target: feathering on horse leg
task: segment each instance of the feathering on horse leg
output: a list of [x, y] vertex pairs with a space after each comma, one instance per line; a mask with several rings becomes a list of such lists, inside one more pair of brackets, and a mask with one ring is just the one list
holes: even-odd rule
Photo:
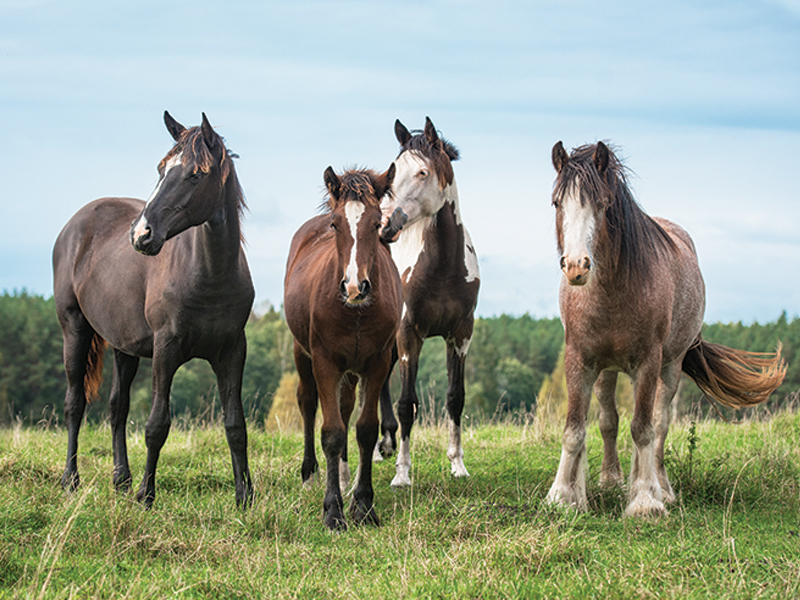
[[675, 502], [675, 493], [669, 481], [664, 462], [664, 451], [671, 418], [671, 405], [678, 388], [681, 376], [681, 362], [678, 361], [662, 368], [655, 399], [653, 418], [655, 430], [655, 455], [657, 474], [662, 491], [662, 499], [665, 504]]

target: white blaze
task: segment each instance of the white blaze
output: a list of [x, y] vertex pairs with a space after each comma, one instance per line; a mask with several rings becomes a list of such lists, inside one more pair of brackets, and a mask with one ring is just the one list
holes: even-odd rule
[[357, 256], [357, 234], [358, 224], [365, 210], [365, 206], [359, 202], [351, 201], [346, 203], [345, 208], [345, 215], [350, 228], [351, 236], [353, 240], [353, 244], [351, 250], [349, 262], [346, 271], [346, 280], [358, 283], [358, 268], [356, 260]]
[[[166, 162], [164, 169], [154, 190], [146, 202], [145, 209], [153, 200], [158, 194], [169, 172], [176, 166], [181, 164], [182, 160], [182, 153], [178, 153]], [[143, 213], [137, 223], [134, 229], [133, 234], [135, 240], [146, 234], [148, 227], [148, 222]]]
[[594, 211], [589, 203], [581, 204], [579, 187], [576, 183], [563, 199], [563, 218], [562, 222], [563, 244], [563, 253], [568, 262], [579, 262], [585, 257], [591, 258], [590, 242], [593, 237], [595, 228], [595, 220]]

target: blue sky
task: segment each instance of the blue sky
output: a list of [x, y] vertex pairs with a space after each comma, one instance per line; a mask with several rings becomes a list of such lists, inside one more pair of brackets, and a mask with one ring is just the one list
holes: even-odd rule
[[707, 321], [771, 321], [785, 310], [791, 318], [800, 312], [797, 260], [800, 255], [800, 154], [800, 0], [647, 3], [562, 1], [320, 2], [71, 2], [0, 0], [0, 203], [4, 225], [0, 243], [0, 289], [52, 294], [50, 251], [60, 228], [79, 207], [98, 196], [148, 197], [157, 180], [156, 165], [172, 144], [161, 117], [165, 109], [186, 126], [198, 124], [203, 110], [239, 158], [236, 165], [250, 208], [244, 227], [259, 303], [281, 304], [284, 263], [292, 233], [321, 203], [323, 170], [357, 165], [385, 169], [397, 153], [392, 124], [399, 117], [410, 129], [422, 127], [426, 114], [461, 151], [463, 159], [455, 165], [463, 215], [479, 254], [482, 280], [478, 314], [556, 315], [559, 272], [550, 195], [554, 176], [549, 151], [559, 139], [569, 148], [601, 139], [617, 144], [634, 172], [633, 187], [645, 211], [681, 223], [695, 239], [707, 284]]

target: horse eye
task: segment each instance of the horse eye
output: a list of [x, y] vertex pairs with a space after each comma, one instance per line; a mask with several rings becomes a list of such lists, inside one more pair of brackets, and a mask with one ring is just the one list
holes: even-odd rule
[[426, 169], [421, 169], [419, 172], [419, 177], [424, 178], [428, 176], [428, 170]]
[[330, 226], [330, 228], [336, 231], [337, 229], [336, 225], [333, 221]]

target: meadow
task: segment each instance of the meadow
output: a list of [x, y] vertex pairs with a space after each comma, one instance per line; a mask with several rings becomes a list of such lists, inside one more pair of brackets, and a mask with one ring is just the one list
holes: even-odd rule
[[[667, 517], [639, 520], [623, 519], [624, 491], [602, 489], [598, 483], [601, 443], [596, 424], [589, 427], [589, 512], [551, 508], [543, 502], [559, 462], [561, 427], [524, 414], [465, 428], [464, 443], [470, 478], [456, 480], [450, 476], [445, 426], [435, 419], [423, 420], [412, 437], [412, 488], [392, 491], [393, 459], [377, 464], [374, 473], [379, 527], [350, 527], [344, 534], [329, 533], [322, 523], [322, 485], [303, 490], [299, 479], [303, 440], [297, 432], [272, 433], [250, 426], [250, 463], [257, 492], [252, 508], [245, 512], [235, 508], [229, 455], [221, 423], [188, 423], [173, 427], [159, 462], [158, 493], [153, 510], [143, 510], [130, 495], [113, 492], [110, 431], [107, 425], [87, 425], [82, 432], [79, 460], [83, 487], [70, 496], [59, 485], [66, 448], [66, 432], [52, 421], [35, 428], [12, 427], [0, 430], [0, 598], [769, 598], [800, 597], [800, 413], [784, 411], [772, 416], [765, 413], [737, 424], [708, 420], [674, 424], [668, 439], [668, 470], [679, 498]], [[143, 429], [135, 428], [128, 437], [134, 478], [142, 474], [145, 452]], [[631, 444], [627, 422], [619, 435], [624, 470], [629, 467]]]

